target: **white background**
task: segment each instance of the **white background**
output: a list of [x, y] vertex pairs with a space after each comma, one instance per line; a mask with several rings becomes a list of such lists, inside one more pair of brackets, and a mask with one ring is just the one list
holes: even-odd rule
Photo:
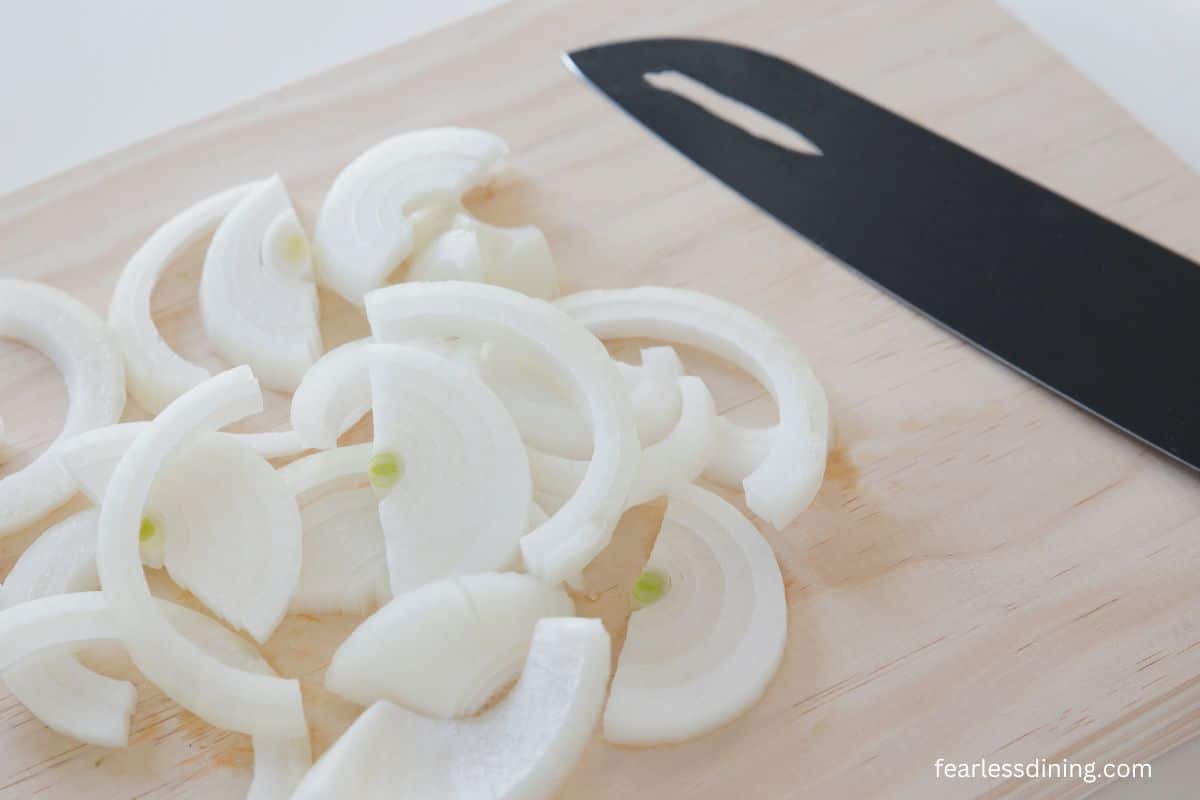
[[[333, 3], [274, 0], [169, 0], [0, 0], [0, 193], [7, 192], [139, 140], [494, 5], [502, 0], [337, 0]], [[1000, 0], [1200, 172], [1200, 0]], [[1200, 795], [1200, 743], [1193, 742], [1156, 761], [1152, 781], [1125, 781], [1102, 791], [1103, 800], [1152, 800]]]

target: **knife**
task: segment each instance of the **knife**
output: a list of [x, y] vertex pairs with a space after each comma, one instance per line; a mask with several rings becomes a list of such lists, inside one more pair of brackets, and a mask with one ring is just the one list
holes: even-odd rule
[[[1195, 323], [1200, 317], [1200, 267], [1188, 259], [793, 63], [755, 50], [716, 41], [664, 38], [606, 44], [568, 53], [568, 65], [632, 117], [708, 173], [889, 294], [1014, 369], [1142, 441], [1195, 468], [1200, 468], [1200, 343]], [[679, 73], [790, 128], [815, 146], [816, 152], [799, 152], [750, 131], [676, 92], [655, 88], [662, 73]]]

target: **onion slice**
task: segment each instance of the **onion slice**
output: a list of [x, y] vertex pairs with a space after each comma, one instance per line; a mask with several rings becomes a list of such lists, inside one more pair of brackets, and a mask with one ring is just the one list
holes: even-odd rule
[[571, 618], [544, 619], [537, 624], [522, 676], [516, 686], [498, 705], [478, 717], [462, 720], [431, 719], [383, 701], [371, 706], [314, 766], [297, 790], [293, 800], [352, 796], [360, 800], [397, 800], [439, 798], [488, 798], [492, 800], [545, 800], [553, 795], [583, 753], [599, 714], [609, 673], [610, 640], [599, 620]]
[[392, 598], [383, 530], [379, 519], [378, 500], [370, 487], [332, 492], [323, 496], [301, 510], [303, 529], [303, 562], [299, 580], [288, 606], [291, 613], [365, 615]]
[[414, 256], [407, 272], [407, 280], [420, 281], [453, 280], [480, 282], [506, 287], [533, 297], [549, 300], [558, 295], [556, 269], [545, 237], [537, 226], [498, 227], [487, 224], [463, 211], [454, 217], [449, 229], [440, 234]]
[[59, 443], [82, 432], [116, 422], [123, 412], [126, 400], [124, 371], [120, 355], [101, 319], [89, 308], [58, 289], [24, 280], [0, 279], [0, 338], [12, 338], [37, 350], [51, 359], [62, 375], [67, 388], [68, 406], [62, 430], [54, 442], [35, 460], [19, 471], [0, 479], [0, 537], [12, 533], [66, 502], [76, 490], [74, 482], [57, 462], [54, 452]]
[[[592, 431], [587, 413], [556, 385], [556, 376], [548, 373], [545, 365], [514, 348], [488, 347], [482, 362], [481, 371], [485, 379], [505, 404], [528, 446], [548, 454], [578, 460], [590, 459], [592, 451]], [[641, 350], [641, 364], [636, 366], [619, 361], [615, 363], [627, 386], [640, 441], [644, 446], [661, 440], [675, 427], [681, 412], [681, 399], [677, 382], [684, 368], [672, 347], [649, 347]]]
[[[651, 501], [695, 480], [710, 460], [716, 439], [717, 417], [712, 397], [703, 381], [696, 377], [685, 376], [678, 379], [678, 392], [682, 400], [682, 409], [676, 426], [665, 438], [644, 448], [634, 484], [626, 504], [629, 508]], [[587, 462], [542, 453], [529, 448], [529, 464], [537, 497], [555, 499], [550, 507], [556, 508], [576, 491], [586, 471]]]
[[445, 226], [449, 214], [437, 213], [447, 208], [451, 214], [460, 207], [461, 195], [491, 179], [509, 152], [506, 144], [498, 137], [482, 131], [458, 128], [435, 128], [398, 135], [368, 149], [339, 174], [324, 199], [313, 234], [321, 283], [359, 306], [367, 292], [384, 285], [389, 275], [439, 228]]
[[608, 544], [633, 484], [640, 450], [630, 402], [622, 380], [602, 344], [552, 305], [503, 288], [480, 284], [451, 281], [397, 285], [377, 290], [366, 297], [367, 314], [376, 337], [383, 342], [431, 336], [448, 337], [465, 336], [526, 347], [555, 366], [575, 395], [583, 399], [590, 416], [594, 440], [593, 456], [577, 492], [550, 519], [521, 539], [521, 549], [527, 569], [552, 584], [578, 573]]
[[159, 227], [128, 261], [119, 278], [110, 302], [108, 324], [124, 357], [129, 393], [139, 406], [154, 415], [182, 393], [211, 376], [208, 370], [183, 358], [172, 350], [158, 331], [151, 314], [151, 300], [156, 285], [172, 262], [188, 248], [215, 230], [228, 212], [259, 183], [247, 183], [212, 195], [188, 208]]
[[[130, 719], [136, 703], [136, 691], [131, 683], [100, 675], [82, 665], [75, 657], [69, 646], [40, 652], [3, 671], [3, 679], [13, 696], [50, 729], [79, 741], [104, 747], [125, 747], [128, 742]], [[18, 559], [0, 593], [0, 610], [42, 597], [93, 590], [98, 587], [95, 564], [96, 530], [99, 512], [95, 509], [88, 509], [72, 516], [46, 530]]]
[[383, 699], [433, 717], [452, 718], [472, 716], [520, 674], [538, 619], [549, 617], [574, 617], [575, 607], [561, 585], [551, 586], [530, 575], [511, 573], [486, 573], [441, 580], [397, 597], [361, 624], [335, 652], [326, 677], [326, 687], [349, 701], [366, 706]]
[[321, 451], [297, 460], [280, 469], [279, 473], [290, 491], [302, 505], [315, 499], [327, 490], [356, 488], [366, 485], [370, 466], [372, 445], [366, 443]]
[[[262, 410], [262, 394], [249, 367], [239, 367], [217, 375], [187, 392], [162, 412], [130, 446], [111, 478], [100, 512], [97, 563], [103, 593], [120, 636], [137, 667], [167, 695], [214, 726], [257, 735], [293, 738], [306, 730], [298, 682], [236, 670], [214, 659], [177, 632], [154, 603], [138, 555], [138, 534], [156, 474], [166, 466], [175, 451], [198, 432], [210, 431]], [[269, 529], [254, 532], [257, 537], [269, 534]]]
[[338, 438], [363, 417], [372, 408], [367, 363], [368, 350], [371, 343], [368, 338], [349, 342], [327, 352], [308, 370], [292, 398], [291, 421], [296, 434], [307, 447], [324, 450], [336, 447]]
[[319, 321], [318, 302], [309, 245], [282, 180], [276, 175], [262, 182], [241, 198], [219, 224], [207, 252], [199, 288], [200, 310], [206, 332], [216, 352], [231, 364], [248, 364], [265, 387], [293, 392], [323, 350]]
[[702, 293], [676, 288], [644, 287], [632, 289], [586, 291], [560, 299], [555, 305], [600, 337], [651, 337], [698, 347], [737, 365], [755, 377], [776, 400], [780, 418], [768, 456], [742, 481], [748, 507], [779, 530], [787, 526], [814, 499], [824, 474], [829, 427], [828, 406], [823, 388], [808, 365], [784, 337], [747, 310]]
[[[507, 568], [515, 562], [521, 537], [526, 533], [531, 486], [526, 452], [510, 417], [490, 389], [465, 366], [422, 349], [397, 345], [376, 345], [371, 348], [370, 365], [374, 421], [373, 482], [381, 491], [379, 514], [386, 544], [392, 592], [397, 595], [433, 580], [449, 576]], [[389, 475], [378, 472], [380, 463], [391, 464]]]
[[[191, 592], [220, 617], [251, 634], [259, 642], [265, 641], [281, 621], [300, 575], [302, 526], [292, 490], [278, 472], [248, 446], [243, 435], [204, 433], [190, 440], [174, 454], [154, 480], [143, 516], [140, 541], [143, 562], [152, 567], [164, 566], [174, 581]], [[120, 459], [152, 425], [144, 422], [112, 426], [85, 434], [66, 444], [59, 458], [94, 502], [102, 503]]]
[[662, 598], [632, 614], [604, 717], [604, 736], [613, 743], [640, 746], [680, 741], [702, 735], [736, 718], [761, 698], [780, 663], [786, 641], [787, 607], [781, 574], [771, 549], [757, 529], [740, 512], [717, 495], [691, 485], [670, 494], [666, 516], [643, 575], [648, 586], [666, 589]]

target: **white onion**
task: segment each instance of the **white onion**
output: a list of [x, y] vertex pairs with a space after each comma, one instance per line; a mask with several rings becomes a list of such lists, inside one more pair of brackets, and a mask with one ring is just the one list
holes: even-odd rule
[[301, 510], [303, 529], [303, 561], [299, 580], [288, 607], [291, 613], [361, 615], [369, 613], [392, 598], [383, 531], [379, 520], [378, 501], [372, 488], [360, 488], [333, 492], [319, 498]]
[[326, 685], [337, 694], [362, 706], [384, 699], [430, 716], [447, 718], [471, 716], [519, 675], [538, 619], [574, 616], [574, 605], [561, 586], [551, 586], [532, 576], [512, 573], [484, 573], [437, 581], [396, 597], [359, 626], [334, 654], [326, 676]]
[[571, 619], [544, 619], [537, 624], [522, 677], [505, 699], [481, 716], [463, 720], [431, 719], [383, 701], [371, 706], [312, 768], [292, 800], [311, 800], [344, 797], [366, 800], [428, 800], [432, 798], [487, 798], [491, 800], [545, 800], [553, 795], [581, 756], [599, 715], [609, 673], [610, 641], [599, 620]]
[[515, 562], [521, 537], [525, 535], [532, 490], [525, 450], [510, 417], [494, 394], [467, 367], [422, 349], [397, 345], [376, 345], [371, 348], [370, 366], [374, 423], [373, 470], [380, 459], [390, 459], [397, 473], [384, 482], [375, 474], [372, 481], [381, 489], [379, 515], [386, 543], [392, 592], [396, 595], [441, 577], [507, 568]]
[[[686, 375], [678, 379], [678, 393], [682, 399], [682, 408], [675, 428], [663, 439], [644, 448], [637, 472], [637, 477], [626, 504], [629, 508], [651, 501], [698, 478], [710, 459], [715, 442], [717, 418], [712, 397], [702, 380]], [[586, 462], [551, 455], [529, 448], [530, 469], [538, 498], [555, 498], [549, 507], [556, 508], [575, 492], [587, 468]]]
[[231, 209], [216, 230], [206, 256], [199, 286], [200, 309], [206, 333], [216, 352], [231, 364], [248, 364], [265, 387], [292, 392], [323, 350], [319, 321], [318, 301], [309, 246], [282, 180], [277, 175], [258, 184]]
[[362, 304], [364, 294], [385, 284], [389, 274], [447, 223], [467, 191], [490, 180], [509, 152], [503, 140], [487, 132], [457, 128], [439, 128], [401, 134], [370, 148], [340, 172], [325, 197], [313, 235], [321, 282], [355, 304]]
[[183, 358], [171, 349], [158, 331], [151, 314], [151, 300], [156, 285], [172, 262], [189, 247], [214, 231], [225, 216], [258, 183], [247, 183], [210, 196], [183, 211], [158, 228], [128, 261], [120, 276], [109, 305], [108, 324], [124, 357], [129, 393], [140, 406], [154, 415], [188, 389], [210, 377], [208, 370]]
[[[592, 432], [586, 409], [580, 407], [557, 383], [557, 375], [525, 350], [514, 347], [490, 347], [485, 350], [480, 372], [505, 404], [527, 444], [547, 454], [579, 460], [589, 459], [592, 452]], [[681, 411], [681, 400], [677, 380], [683, 373], [683, 367], [674, 349], [670, 347], [651, 347], [641, 350], [641, 364], [636, 366], [617, 361], [615, 365], [626, 382], [640, 441], [644, 446], [659, 441], [675, 427]]]
[[[154, 534], [140, 541], [142, 561], [152, 567], [164, 566], [174, 581], [192, 593], [219, 616], [251, 634], [260, 643], [267, 639], [281, 620], [300, 574], [302, 527], [293, 492], [281, 475], [247, 445], [244, 436], [207, 432], [187, 441], [169, 460], [153, 482], [143, 516], [150, 521]], [[94, 502], [102, 502], [119, 461], [151, 424], [142, 422], [110, 426], [78, 437], [65, 444], [59, 458]]]
[[670, 494], [666, 517], [645, 569], [666, 581], [666, 595], [632, 614], [604, 717], [604, 737], [617, 744], [642, 745], [680, 741], [707, 733], [737, 717], [760, 699], [779, 666], [786, 641], [787, 607], [781, 574], [771, 549], [757, 529], [743, 515], [717, 495], [691, 485]]
[[291, 406], [291, 421], [295, 433], [306, 446], [318, 449], [330, 449], [336, 447], [338, 438], [370, 411], [371, 403], [367, 363], [367, 352], [371, 343], [368, 338], [349, 342], [327, 352], [308, 370], [293, 396]]
[[392, 341], [431, 336], [450, 337], [463, 336], [526, 347], [554, 365], [589, 411], [594, 439], [594, 452], [585, 477], [574, 496], [548, 520], [521, 540], [521, 551], [528, 570], [551, 583], [580, 572], [609, 542], [633, 483], [640, 449], [630, 404], [623, 382], [602, 344], [552, 305], [499, 287], [450, 281], [396, 285], [372, 292], [366, 299], [367, 313], [377, 340]]
[[[102, 676], [83, 666], [75, 657], [70, 646], [38, 653], [5, 670], [3, 679], [12, 695], [50, 729], [79, 741], [104, 747], [123, 747], [127, 745], [130, 721], [136, 702], [136, 691], [131, 683]], [[25, 550], [12, 569], [0, 596], [0, 610], [42, 597], [91, 590], [98, 587], [95, 564], [96, 530], [99, 510], [89, 509], [74, 515], [49, 528]]]
[[711, 460], [704, 468], [703, 477], [729, 489], [739, 489], [745, 479], [755, 471], [770, 451], [776, 435], [776, 427], [758, 428], [736, 424], [723, 415], [717, 418], [716, 443]]
[[634, 289], [586, 291], [560, 299], [556, 305], [599, 337], [651, 337], [693, 346], [732, 362], [751, 374], [771, 393], [779, 408], [779, 420], [768, 455], [743, 482], [748, 507], [779, 529], [786, 527], [814, 498], [824, 474], [829, 427], [828, 406], [823, 389], [808, 365], [787, 340], [759, 318], [744, 309], [702, 293], [682, 289], [643, 287]]
[[500, 227], [489, 225], [463, 211], [454, 217], [449, 229], [438, 235], [426, 246], [414, 255], [407, 272], [407, 281], [456, 280], [490, 283], [543, 299], [553, 299], [558, 293], [556, 269], [545, 237], [536, 226]]
[[138, 556], [138, 533], [155, 475], [165, 466], [173, 452], [198, 432], [218, 428], [262, 410], [262, 394], [249, 368], [239, 367], [215, 376], [184, 394], [159, 415], [131, 445], [111, 478], [101, 509], [96, 563], [105, 598], [121, 638], [138, 668], [166, 694], [214, 726], [258, 735], [296, 738], [305, 727], [298, 682], [244, 672], [220, 663], [175, 631], [153, 602]]
[[51, 360], [62, 375], [67, 388], [68, 406], [64, 424], [55, 442], [35, 460], [20, 470], [0, 479], [0, 537], [12, 533], [66, 502], [76, 490], [74, 482], [58, 463], [53, 451], [59, 443], [82, 432], [117, 422], [123, 412], [126, 400], [124, 371], [120, 355], [103, 322], [91, 309], [59, 290], [32, 282], [14, 279], [0, 279], [0, 338], [11, 338], [41, 352]]
[[238, 439], [264, 458], [271, 459], [289, 457], [301, 453], [310, 448], [301, 441], [295, 431], [289, 430], [251, 433], [236, 433], [225, 434]]
[[365, 443], [321, 451], [292, 462], [279, 470], [280, 476], [300, 504], [308, 503], [326, 490], [355, 488], [366, 485], [371, 458], [372, 444]]

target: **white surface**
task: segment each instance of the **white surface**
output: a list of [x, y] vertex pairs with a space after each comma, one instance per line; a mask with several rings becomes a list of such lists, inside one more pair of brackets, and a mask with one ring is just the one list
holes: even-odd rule
[[[91, 3], [65, 0], [0, 0], [0, 106], [5, 112], [0, 129], [0, 193], [7, 192], [159, 132], [494, 5], [502, 0], [341, 0], [337, 3], [265, 0], [252, 3], [229, 0], [184, 3], [155, 0], [109, 0]], [[1200, 0], [1000, 0], [1200, 172]], [[1145, 800], [1190, 796], [1200, 784], [1200, 743], [1193, 742], [1156, 761], [1154, 779], [1121, 782], [1100, 792], [1103, 800]]]

